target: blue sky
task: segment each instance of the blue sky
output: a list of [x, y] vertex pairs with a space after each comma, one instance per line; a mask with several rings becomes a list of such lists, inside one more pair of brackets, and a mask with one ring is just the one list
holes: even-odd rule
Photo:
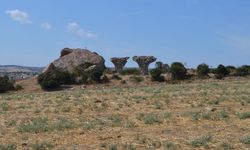
[[[250, 64], [250, 0], [1, 0], [0, 5], [0, 39], [1, 43], [0, 60], [0, 65], [13, 64], [32, 66], [45, 66], [55, 59], [59, 57], [60, 50], [65, 47], [76, 48], [87, 48], [97, 52], [106, 58], [106, 66], [113, 66], [108, 59], [115, 56], [154, 55], [158, 60], [169, 64], [175, 61], [180, 61], [186, 64], [187, 67], [195, 67], [199, 64], [204, 62], [212, 66], [216, 66], [221, 63], [227, 65], [231, 64], [238, 66], [244, 64]], [[136, 64], [130, 59], [128, 66], [136, 66]]]

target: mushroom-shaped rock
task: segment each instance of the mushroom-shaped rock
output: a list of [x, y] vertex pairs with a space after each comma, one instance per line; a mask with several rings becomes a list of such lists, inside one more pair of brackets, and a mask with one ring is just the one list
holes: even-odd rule
[[156, 61], [156, 58], [153, 56], [135, 56], [133, 57], [133, 61], [135, 61], [138, 65], [140, 69], [141, 75], [148, 75], [148, 68], [150, 64]]
[[128, 59], [130, 58], [128, 57], [114, 57], [110, 59], [112, 63], [113, 63], [115, 67], [115, 71], [120, 74], [121, 74], [123, 69], [126, 64]]
[[106, 68], [104, 62], [105, 64], [105, 61], [103, 57], [94, 52], [92, 52], [86, 49], [72, 49], [66, 48], [61, 51], [61, 57], [51, 63], [48, 67], [44, 69], [44, 73], [48, 71], [48, 70], [52, 70], [56, 68], [59, 69], [71, 72], [72, 73], [74, 72], [76, 68], [80, 68], [83, 71], [88, 71], [90, 70], [91, 72], [98, 71], [104, 71]]

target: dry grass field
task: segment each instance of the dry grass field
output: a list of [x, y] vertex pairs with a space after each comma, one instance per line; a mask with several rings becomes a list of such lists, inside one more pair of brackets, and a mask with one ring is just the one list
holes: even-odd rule
[[250, 149], [250, 78], [232, 78], [220, 81], [216, 80], [174, 84], [161, 83], [161, 84], [144, 85], [140, 83], [128, 86], [106, 86], [102, 85], [95, 87], [89, 87], [82, 89], [78, 87], [61, 91], [53, 92], [45, 92], [35, 89], [31, 89], [25, 92], [9, 93], [0, 95], [0, 150], [24, 149], [39, 150], [49, 149], [64, 150], [164, 150], [182, 150], [197, 149], [228, 150], [232, 149], [239, 150], [245, 150]]

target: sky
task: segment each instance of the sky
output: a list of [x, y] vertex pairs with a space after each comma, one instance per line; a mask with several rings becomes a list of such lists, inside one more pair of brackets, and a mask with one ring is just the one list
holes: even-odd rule
[[[66, 47], [73, 48], [87, 48], [100, 54], [105, 58], [107, 66], [114, 66], [110, 62], [110, 57], [117, 57], [141, 55], [152, 55], [156, 57], [158, 61], [170, 64], [177, 61], [184, 63], [188, 67], [195, 67], [201, 63], [206, 63], [213, 67], [219, 64], [239, 66], [245, 64], [250, 64], [250, 0], [0, 0], [0, 65], [6, 65], [45, 66], [59, 57], [61, 49]], [[127, 66], [133, 67], [138, 65], [130, 59]]]

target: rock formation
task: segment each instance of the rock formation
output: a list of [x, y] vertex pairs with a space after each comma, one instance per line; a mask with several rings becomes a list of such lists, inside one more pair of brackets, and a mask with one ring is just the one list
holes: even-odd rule
[[115, 71], [120, 74], [122, 73], [123, 68], [126, 64], [128, 59], [130, 58], [128, 57], [114, 57], [112, 58], [111, 59], [112, 64], [113, 63], [115, 67]]
[[45, 68], [43, 72], [45, 73], [50, 70], [55, 68], [60, 69], [65, 71], [74, 72], [74, 71], [77, 67], [79, 70], [79, 68], [83, 71], [93, 72], [96, 71], [104, 71], [106, 68], [104, 62], [105, 64], [105, 61], [103, 57], [94, 52], [92, 52], [86, 49], [72, 49], [66, 48], [61, 51], [61, 57], [56, 60], [52, 62], [49, 66]]
[[134, 60], [138, 65], [140, 69], [141, 75], [148, 75], [148, 69], [149, 65], [155, 61], [156, 61], [156, 58], [153, 56], [134, 56], [133, 58], [133, 62]]
[[59, 57], [62, 57], [69, 54], [73, 52], [73, 49], [67, 48], [65, 48], [61, 50], [61, 56]]

